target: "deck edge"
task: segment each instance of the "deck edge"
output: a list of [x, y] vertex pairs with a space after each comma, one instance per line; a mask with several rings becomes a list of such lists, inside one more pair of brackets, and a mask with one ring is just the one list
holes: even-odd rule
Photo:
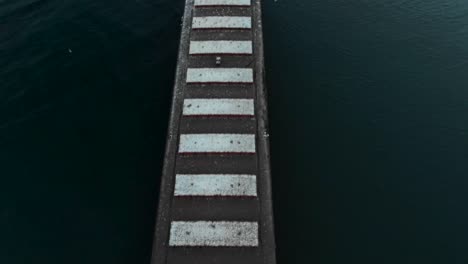
[[175, 178], [175, 163], [178, 146], [178, 134], [183, 103], [183, 92], [187, 66], [190, 37], [194, 0], [185, 0], [183, 20], [181, 27], [180, 39], [178, 53], [178, 59], [175, 77], [175, 81], [172, 98], [171, 109], [166, 140], [165, 154], [163, 163], [163, 167], [161, 179], [159, 201], [156, 218], [151, 260], [150, 264], [161, 264], [166, 263], [167, 255], [167, 243], [168, 245], [170, 219], [169, 215]]

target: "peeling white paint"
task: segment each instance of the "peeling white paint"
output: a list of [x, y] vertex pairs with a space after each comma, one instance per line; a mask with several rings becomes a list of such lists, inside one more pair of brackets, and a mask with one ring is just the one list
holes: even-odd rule
[[185, 99], [183, 106], [183, 115], [187, 116], [208, 115], [237, 115], [254, 116], [254, 99]]
[[249, 68], [189, 68], [187, 71], [187, 83], [253, 83], [253, 69]]
[[190, 47], [189, 54], [193, 55], [212, 54], [232, 54], [249, 55], [253, 53], [252, 41], [190, 41]]
[[257, 197], [257, 189], [256, 176], [254, 175], [219, 174], [180, 174], [176, 176], [175, 190], [174, 195], [177, 196], [246, 196]]
[[173, 221], [171, 224], [170, 233], [169, 246], [196, 246], [219, 247], [256, 247], [259, 245], [258, 236], [258, 222], [244, 222], [206, 221], [184, 222], [186, 221]]
[[255, 145], [255, 135], [251, 134], [180, 134], [179, 153], [255, 153], [256, 146]]
[[197, 6], [249, 6], [251, 5], [251, 1], [249, 0], [195, 0], [194, 5]]
[[195, 29], [251, 29], [252, 25], [252, 21], [251, 17], [247, 17], [225, 16], [212, 16], [208, 17], [193, 17], [192, 28]]

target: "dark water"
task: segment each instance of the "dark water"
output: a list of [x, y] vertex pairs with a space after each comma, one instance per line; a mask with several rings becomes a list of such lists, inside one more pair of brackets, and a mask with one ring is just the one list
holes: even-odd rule
[[[265, 0], [264, 17], [268, 85], [269, 89], [276, 221], [279, 263], [441, 263], [468, 263], [468, 2], [460, 0], [331, 1]], [[176, 59], [183, 0], [96, 1], [84, 0], [0, 0], [0, 264], [32, 263], [148, 263], [149, 259], [168, 114]]]

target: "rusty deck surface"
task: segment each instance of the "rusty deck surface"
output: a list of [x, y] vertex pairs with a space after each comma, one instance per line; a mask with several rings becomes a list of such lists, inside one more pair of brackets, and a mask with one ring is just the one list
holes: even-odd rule
[[276, 263], [271, 193], [266, 94], [264, 83], [264, 64], [261, 13], [261, 0], [186, 0], [178, 62], [167, 142], [151, 264], [218, 264], [243, 263], [272, 264]]

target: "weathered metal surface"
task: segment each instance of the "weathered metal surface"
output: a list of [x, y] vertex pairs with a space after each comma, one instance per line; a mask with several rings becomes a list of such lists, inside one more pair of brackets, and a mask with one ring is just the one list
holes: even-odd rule
[[213, 155], [208, 158], [203, 155], [177, 155], [177, 166], [175, 169], [177, 174], [191, 174], [189, 173], [198, 174], [208, 173], [215, 174], [249, 174], [254, 175], [257, 171], [257, 166], [258, 158], [256, 154], [246, 155], [234, 155], [231, 154], [227, 155]]
[[180, 123], [180, 133], [183, 134], [208, 133], [227, 134], [248, 134], [255, 135], [256, 127], [256, 121], [253, 117], [235, 116], [237, 117], [221, 116], [212, 116], [208, 117], [198, 116], [183, 116], [183, 119]]
[[183, 196], [176, 196], [171, 206], [171, 220], [176, 221], [197, 221], [201, 220], [220, 221], [258, 221], [260, 209], [259, 203], [257, 197], [229, 196], [204, 197], [196, 196], [189, 197]]
[[275, 264], [275, 250], [271, 193], [266, 97], [264, 85], [263, 50], [260, 0], [186, 0], [184, 19], [168, 135], [155, 234], [152, 264], [198, 264]]

